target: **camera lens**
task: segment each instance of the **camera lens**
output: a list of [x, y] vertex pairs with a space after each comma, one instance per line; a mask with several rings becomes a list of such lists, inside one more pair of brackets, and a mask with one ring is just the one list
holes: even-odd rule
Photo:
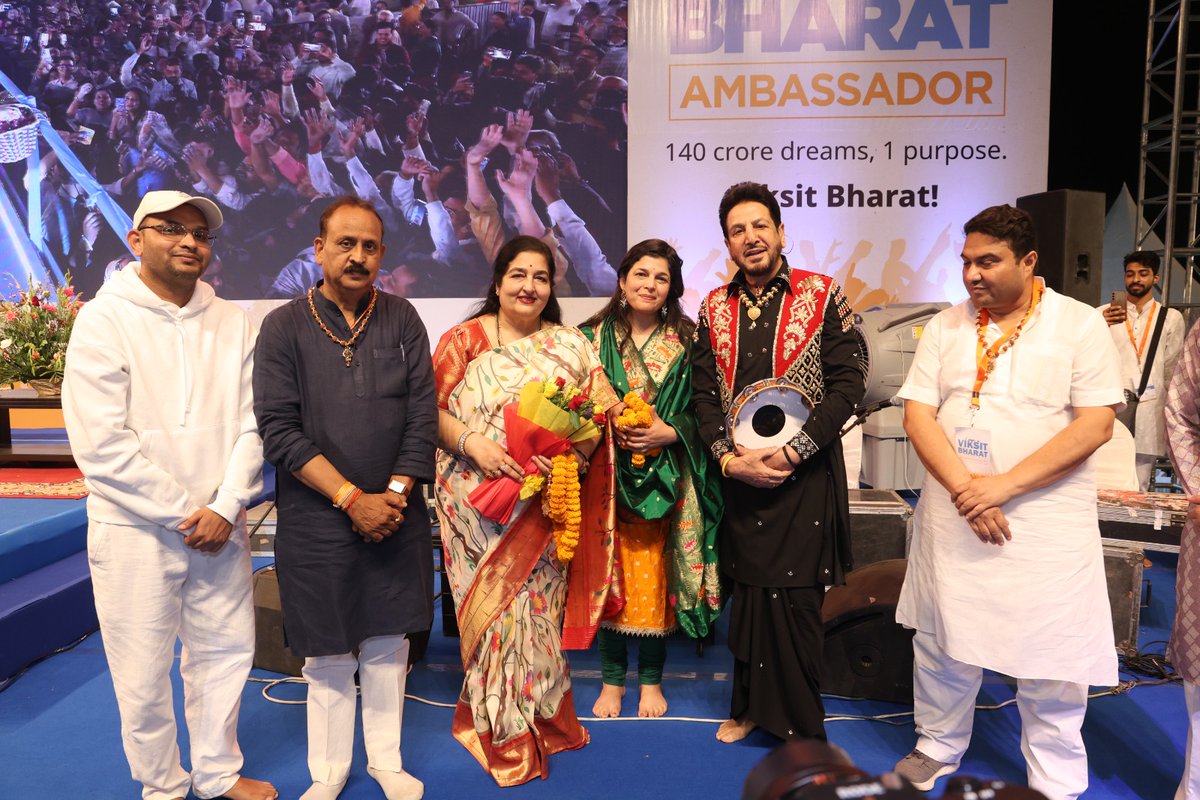
[[811, 785], [826, 785], [845, 778], [867, 777], [867, 774], [855, 767], [847, 754], [836, 746], [814, 739], [788, 742], [775, 749], [751, 770], [744, 784], [741, 800], [801, 800], [805, 795], [803, 789]]

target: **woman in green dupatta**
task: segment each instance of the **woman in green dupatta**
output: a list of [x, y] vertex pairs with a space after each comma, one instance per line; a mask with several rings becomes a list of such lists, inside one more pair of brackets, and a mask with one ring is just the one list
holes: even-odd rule
[[[667, 635], [681, 627], [690, 637], [703, 638], [720, 612], [722, 599], [717, 560], [716, 535], [723, 507], [718, 480], [698, 436], [691, 408], [691, 347], [694, 324], [682, 311], [682, 261], [672, 246], [656, 238], [638, 243], [626, 254], [618, 270], [619, 287], [607, 306], [580, 327], [596, 349], [606, 374], [619, 398], [633, 390], [655, 407], [651, 426], [617, 431], [616, 475], [618, 562], [626, 603], [618, 616], [601, 621], [598, 635], [604, 688], [592, 711], [600, 718], [620, 715], [628, 664], [627, 638], [638, 637], [639, 717], [663, 716], [668, 706], [661, 687]], [[636, 468], [631, 457], [643, 453], [645, 464]]]

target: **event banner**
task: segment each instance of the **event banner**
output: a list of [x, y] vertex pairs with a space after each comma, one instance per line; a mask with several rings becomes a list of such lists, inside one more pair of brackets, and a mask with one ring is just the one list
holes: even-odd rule
[[1046, 189], [1052, 5], [1045, 0], [666, 0], [632, 4], [630, 71], [630, 243], [654, 236], [674, 242], [684, 259], [688, 306], [694, 311], [703, 293], [732, 276], [717, 211], [723, 190], [747, 179], [768, 184], [781, 206], [790, 264], [835, 276], [855, 309], [883, 303], [963, 299], [959, 256], [962, 224], [980, 209]]

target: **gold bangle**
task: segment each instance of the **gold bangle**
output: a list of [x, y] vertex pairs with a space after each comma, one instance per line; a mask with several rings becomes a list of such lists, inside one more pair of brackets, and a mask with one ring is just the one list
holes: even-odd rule
[[727, 453], [721, 457], [720, 466], [722, 476], [729, 477], [727, 471], [726, 471], [728, 463], [736, 457], [734, 453]]

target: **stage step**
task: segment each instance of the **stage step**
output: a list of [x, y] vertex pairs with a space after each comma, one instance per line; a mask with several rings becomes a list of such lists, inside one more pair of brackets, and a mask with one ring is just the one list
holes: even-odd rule
[[0, 643], [0, 680], [10, 677], [32, 661], [72, 642], [98, 627], [86, 552], [80, 551], [0, 585]]

